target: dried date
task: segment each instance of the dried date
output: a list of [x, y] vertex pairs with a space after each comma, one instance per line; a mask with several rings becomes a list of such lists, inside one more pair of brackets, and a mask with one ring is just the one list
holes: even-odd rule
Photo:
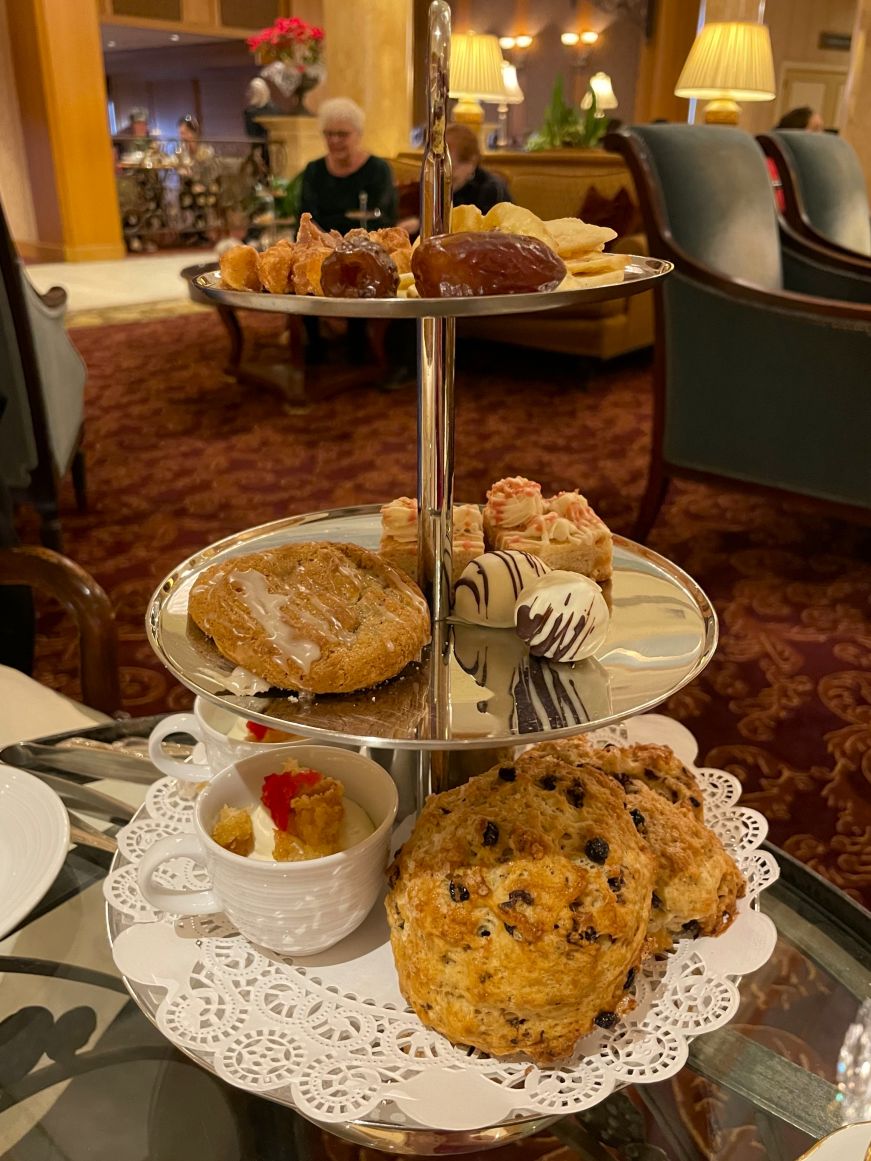
[[358, 299], [394, 297], [399, 283], [399, 276], [395, 262], [385, 249], [366, 238], [354, 238], [341, 243], [324, 259], [321, 269], [321, 285], [325, 296]]
[[565, 278], [566, 268], [559, 256], [540, 240], [524, 235], [503, 234], [497, 231], [483, 232], [470, 231], [435, 236], [422, 242], [416, 249], [412, 258], [412, 270], [418, 292], [423, 297], [443, 298], [506, 294], [529, 293], [554, 289]]

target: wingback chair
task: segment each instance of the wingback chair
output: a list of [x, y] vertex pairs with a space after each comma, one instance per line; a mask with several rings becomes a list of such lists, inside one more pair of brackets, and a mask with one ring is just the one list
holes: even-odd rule
[[85, 366], [65, 331], [66, 292], [56, 286], [41, 296], [30, 283], [18, 257], [0, 205], [0, 478], [16, 501], [31, 502], [41, 514], [41, 538], [45, 546], [61, 550], [58, 492], [59, 482], [71, 468], [78, 507], [85, 506], [85, 476], [82, 440]]
[[[635, 535], [644, 538], [655, 520], [671, 478], [683, 476], [770, 488], [827, 503], [841, 512], [871, 519], [871, 485], [867, 434], [871, 427], [871, 305], [793, 292], [782, 261], [777, 220], [767, 167], [752, 135], [722, 126], [649, 125], [623, 130], [606, 138], [606, 147], [623, 154], [633, 174], [652, 255], [673, 261], [676, 269], [658, 286], [656, 300], [657, 328], [653, 454]], [[827, 271], [827, 294], [840, 285], [837, 272]], [[813, 268], [800, 271], [804, 289], [811, 285]], [[854, 294], [856, 288], [848, 278], [842, 283]]]
[[865, 177], [858, 158], [850, 143], [836, 135], [795, 130], [775, 130], [758, 138], [762, 150], [775, 162], [781, 177], [787, 222], [802, 237], [859, 263], [859, 269], [871, 276], [871, 222]]

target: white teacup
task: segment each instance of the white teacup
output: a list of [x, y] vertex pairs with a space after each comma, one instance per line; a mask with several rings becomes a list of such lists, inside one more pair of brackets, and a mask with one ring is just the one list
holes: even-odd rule
[[[143, 896], [154, 908], [174, 914], [189, 915], [224, 912], [237, 929], [255, 944], [287, 955], [310, 955], [327, 949], [355, 930], [369, 913], [383, 886], [389, 839], [398, 806], [398, 792], [389, 774], [371, 759], [353, 751], [296, 742], [242, 759], [215, 775], [197, 798], [194, 814], [195, 832], [169, 836], [152, 845], [138, 866], [138, 883]], [[211, 831], [223, 805], [241, 808], [259, 802], [263, 780], [291, 758], [343, 783], [347, 798], [360, 805], [375, 826], [375, 831], [351, 848], [320, 858], [291, 862], [268, 862], [236, 855], [213, 841]], [[177, 891], [159, 885], [154, 876], [163, 862], [185, 856], [206, 867], [212, 882], [211, 889]]]
[[[186, 782], [201, 783], [210, 779], [213, 773], [242, 758], [288, 744], [288, 742], [263, 743], [229, 736], [230, 732], [244, 720], [240, 716], [201, 697], [196, 697], [192, 713], [177, 714], [166, 718], [153, 729], [149, 737], [148, 750], [150, 760], [162, 773]], [[204, 746], [205, 758], [203, 762], [183, 761], [169, 757], [163, 750], [163, 739], [178, 733], [190, 734]]]

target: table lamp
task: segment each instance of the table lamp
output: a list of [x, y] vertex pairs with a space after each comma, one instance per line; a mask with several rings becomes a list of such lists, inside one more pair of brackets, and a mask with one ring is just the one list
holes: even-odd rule
[[589, 109], [592, 103], [591, 93], [595, 95], [596, 101], [597, 113], [601, 114], [606, 110], [618, 107], [618, 101], [614, 92], [610, 76], [603, 72], [596, 72], [590, 77], [588, 90], [581, 101], [581, 109]]
[[480, 135], [484, 119], [484, 111], [480, 101], [502, 102], [507, 98], [502, 71], [503, 59], [497, 36], [469, 33], [456, 35], [452, 38], [449, 80], [449, 96], [458, 99], [451, 120], [467, 125]]
[[516, 67], [503, 59], [502, 68], [503, 81], [505, 88], [505, 94], [501, 99], [498, 106], [498, 122], [497, 145], [504, 148], [508, 143], [508, 105], [523, 103], [524, 99], [524, 94], [518, 83]]
[[684, 98], [695, 98], [708, 101], [704, 111], [705, 122], [709, 124], [737, 124], [740, 110], [738, 102], [763, 101], [773, 100], [776, 94], [772, 51], [769, 30], [764, 24], [733, 22], [715, 22], [704, 25], [693, 44], [675, 88], [675, 95]]

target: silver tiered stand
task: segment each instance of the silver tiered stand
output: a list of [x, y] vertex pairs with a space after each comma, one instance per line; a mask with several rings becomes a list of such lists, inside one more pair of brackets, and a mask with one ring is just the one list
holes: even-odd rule
[[[233, 292], [223, 289], [216, 274], [205, 274], [196, 281], [205, 295], [222, 304], [283, 313], [372, 318], [415, 318], [418, 323], [418, 429], [419, 581], [432, 606], [433, 639], [421, 660], [385, 686], [353, 695], [319, 697], [233, 692], [232, 669], [186, 616], [189, 592], [202, 570], [228, 556], [303, 540], [329, 539], [378, 548], [380, 525], [378, 506], [310, 513], [248, 530], [204, 549], [172, 571], [152, 598], [147, 621], [150, 642], [165, 664], [190, 689], [248, 719], [309, 736], [416, 755], [417, 800], [459, 776], [449, 763], [452, 755], [529, 743], [601, 727], [654, 707], [701, 672], [715, 650], [717, 619], [704, 593], [684, 572], [652, 551], [615, 537], [611, 629], [598, 658], [573, 665], [557, 665], [531, 658], [513, 632], [452, 625], [450, 621], [451, 523], [453, 496], [455, 319], [466, 315], [528, 312], [630, 296], [644, 291], [672, 269], [669, 262], [633, 256], [622, 281], [578, 290], [466, 298], [346, 299]], [[452, 188], [445, 138], [451, 30], [446, 0], [433, 0], [429, 14], [428, 132], [421, 177], [422, 237], [444, 233]], [[538, 1130], [554, 1118], [525, 1118], [469, 1133], [434, 1132], [413, 1123], [398, 1125], [394, 1118], [327, 1126], [343, 1137], [389, 1151], [428, 1153], [486, 1148]]]

